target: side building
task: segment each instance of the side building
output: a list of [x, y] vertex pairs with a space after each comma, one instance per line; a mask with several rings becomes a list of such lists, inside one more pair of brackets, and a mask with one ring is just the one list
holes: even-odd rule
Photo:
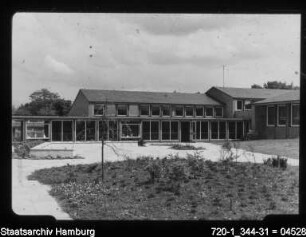
[[217, 101], [206, 94], [194, 93], [179, 93], [157, 92], [131, 91], [103, 90], [93, 90], [81, 89], [78, 93], [70, 111], [68, 116], [57, 117], [55, 116], [13, 116], [13, 141], [21, 141], [35, 139], [42, 139], [47, 141], [60, 142], [80, 142], [99, 141], [102, 139], [115, 141], [136, 140], [142, 139], [146, 141], [166, 141], [182, 142], [233, 139], [243, 139], [246, 133], [246, 120], [243, 118], [227, 117], [227, 111], [226, 104], [221, 101]]
[[289, 92], [254, 103], [255, 111], [254, 110], [255, 122], [256, 130], [258, 134], [258, 138], [263, 139], [274, 139], [295, 138], [299, 137], [300, 115], [300, 90], [294, 90]]
[[241, 118], [247, 121], [246, 124], [246, 131], [252, 130], [256, 130], [255, 125], [255, 120], [254, 105], [256, 102], [264, 100], [273, 97], [282, 95], [287, 93], [292, 90], [276, 89], [260, 89], [244, 88], [222, 87], [211, 87], [205, 94], [225, 105], [225, 117], [232, 118]]

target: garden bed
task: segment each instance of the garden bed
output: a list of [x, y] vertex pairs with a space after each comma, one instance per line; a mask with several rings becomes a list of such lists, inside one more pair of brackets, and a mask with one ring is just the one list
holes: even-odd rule
[[298, 214], [298, 167], [288, 166], [286, 170], [262, 164], [205, 161], [197, 157], [190, 155], [185, 159], [176, 157], [153, 160], [149, 157], [144, 157], [134, 160], [129, 159], [105, 164], [105, 180], [101, 183], [101, 165], [97, 164], [70, 166], [39, 170], [33, 173], [30, 178], [52, 186], [50, 194], [58, 200], [63, 209], [74, 219], [107, 220], [188, 220], [201, 219], [205, 220], [262, 219], [269, 214]]

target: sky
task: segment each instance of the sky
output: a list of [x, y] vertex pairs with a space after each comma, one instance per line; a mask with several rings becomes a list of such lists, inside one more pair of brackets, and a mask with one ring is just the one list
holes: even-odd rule
[[13, 18], [12, 53], [12, 102], [14, 106], [29, 102], [29, 96], [32, 92], [44, 88], [57, 93], [63, 98], [74, 100], [80, 88], [95, 89], [128, 90], [174, 92], [204, 92], [213, 86], [223, 86], [223, 78], [225, 87], [249, 87], [253, 84], [263, 85], [264, 82], [275, 80], [299, 86], [300, 75], [300, 15], [282, 15], [278, 14], [268, 15], [206, 14], [129, 14], [99, 13], [16, 13]]

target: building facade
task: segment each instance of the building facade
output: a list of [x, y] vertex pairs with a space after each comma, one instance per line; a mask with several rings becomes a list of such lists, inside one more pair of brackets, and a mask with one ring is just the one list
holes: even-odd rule
[[[103, 140], [113, 141], [142, 140], [153, 142], [181, 142], [223, 140], [242, 140], [247, 134], [253, 122], [255, 127], [255, 112], [260, 110], [261, 105], [256, 102], [265, 99], [237, 95], [237, 88], [231, 88], [232, 92], [213, 87], [206, 94], [194, 93], [179, 93], [105, 90], [93, 90], [81, 89], [77, 95], [68, 116], [13, 116], [12, 129], [12, 138], [13, 142], [38, 139], [55, 142], [95, 142]], [[262, 126], [256, 123], [256, 127], [261, 130]], [[257, 89], [244, 89], [240, 90], [259, 90]], [[256, 113], [260, 118], [260, 112]], [[287, 92], [283, 90], [280, 94]], [[292, 110], [296, 111], [296, 107]]]

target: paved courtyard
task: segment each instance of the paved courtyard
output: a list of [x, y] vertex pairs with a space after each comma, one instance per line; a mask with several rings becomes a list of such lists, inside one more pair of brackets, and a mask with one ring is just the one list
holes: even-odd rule
[[[19, 215], [51, 215], [58, 219], [70, 219], [69, 215], [64, 213], [54, 198], [49, 195], [50, 186], [41, 184], [36, 181], [28, 180], [27, 176], [37, 169], [47, 168], [66, 165], [85, 164], [93, 163], [101, 161], [101, 143], [45, 143], [41, 145], [46, 149], [74, 149], [73, 154], [84, 157], [85, 159], [46, 160], [40, 160], [12, 159], [12, 206], [15, 213]], [[147, 144], [143, 147], [139, 147], [136, 142], [130, 142], [122, 143], [118, 142], [116, 143], [108, 143], [105, 147], [105, 161], [114, 161], [123, 160], [127, 157], [134, 159], [139, 156], [150, 156], [162, 158], [169, 155], [177, 155], [183, 158], [188, 153], [194, 153], [194, 150], [173, 150], [168, 145]], [[204, 158], [214, 161], [220, 160], [221, 153], [221, 146], [209, 143], [192, 143], [193, 146], [205, 148], [199, 151]], [[238, 150], [238, 162], [251, 162], [262, 163], [264, 159], [271, 157], [271, 155], [247, 152], [242, 150]], [[299, 166], [299, 160], [288, 157], [288, 165]]]

